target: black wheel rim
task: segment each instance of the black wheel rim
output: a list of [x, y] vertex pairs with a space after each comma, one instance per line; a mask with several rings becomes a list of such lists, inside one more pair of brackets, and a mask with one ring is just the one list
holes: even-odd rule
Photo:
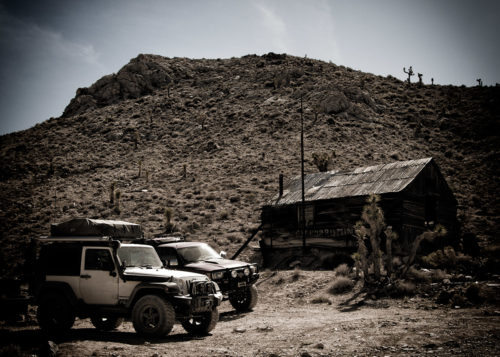
[[160, 315], [158, 311], [158, 310], [153, 307], [147, 307], [142, 311], [141, 316], [141, 320], [144, 327], [148, 329], [152, 329], [156, 328], [159, 324], [160, 320]]

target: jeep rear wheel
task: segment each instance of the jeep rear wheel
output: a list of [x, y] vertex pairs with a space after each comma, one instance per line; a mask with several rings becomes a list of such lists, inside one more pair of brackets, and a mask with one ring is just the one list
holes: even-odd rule
[[257, 303], [258, 297], [258, 293], [256, 288], [253, 284], [245, 289], [232, 294], [229, 296], [229, 300], [232, 306], [238, 311], [247, 311], [253, 309]]
[[161, 297], [154, 295], [146, 295], [139, 299], [135, 305], [132, 312], [132, 320], [134, 328], [136, 332], [146, 337], [151, 337], [156, 338], [165, 336], [172, 330], [175, 318], [175, 313], [171, 304]]
[[37, 312], [37, 319], [41, 328], [51, 333], [61, 333], [67, 331], [73, 326], [75, 319], [75, 314], [69, 300], [62, 294], [54, 292], [49, 292], [40, 297]]
[[202, 316], [194, 317], [182, 322], [183, 328], [189, 333], [195, 335], [206, 335], [214, 329], [219, 319], [219, 313], [216, 307], [210, 311], [203, 314]]
[[123, 318], [116, 317], [102, 316], [95, 315], [90, 318], [92, 323], [98, 330], [103, 331], [111, 331], [117, 328], [122, 324], [123, 320]]

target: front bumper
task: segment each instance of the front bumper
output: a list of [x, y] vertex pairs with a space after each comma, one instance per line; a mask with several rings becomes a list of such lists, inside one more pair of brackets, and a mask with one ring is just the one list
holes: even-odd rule
[[175, 296], [174, 298], [175, 302], [174, 307], [177, 317], [184, 318], [194, 316], [198, 314], [210, 311], [219, 306], [223, 298], [222, 294], [219, 292], [205, 296], [199, 296], [193, 297], [188, 295], [184, 296]]
[[233, 277], [215, 280], [219, 286], [221, 291], [225, 297], [235, 292], [246, 289], [253, 284], [258, 280], [260, 275], [256, 273], [247, 277], [243, 277], [231, 278]]

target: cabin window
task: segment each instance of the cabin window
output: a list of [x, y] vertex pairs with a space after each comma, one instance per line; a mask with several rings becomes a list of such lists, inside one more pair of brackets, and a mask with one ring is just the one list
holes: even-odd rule
[[[310, 205], [306, 205], [304, 209], [305, 221], [305, 225], [306, 227], [313, 226], [314, 224], [314, 206]], [[301, 205], [297, 205], [297, 212], [298, 224], [300, 228], [300, 226], [302, 222], [302, 209]]]

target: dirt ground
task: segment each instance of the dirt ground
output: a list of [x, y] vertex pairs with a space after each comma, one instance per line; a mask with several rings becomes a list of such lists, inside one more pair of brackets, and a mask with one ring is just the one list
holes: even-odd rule
[[[264, 272], [258, 286], [259, 302], [253, 312], [239, 314], [234, 312], [228, 302], [224, 302], [220, 309], [220, 321], [209, 337], [193, 337], [187, 334], [180, 325], [175, 325], [173, 330], [166, 338], [155, 341], [146, 341], [135, 333], [131, 322], [126, 322], [116, 331], [105, 333], [96, 331], [88, 320], [77, 320], [69, 334], [56, 342], [59, 356], [191, 356], [408, 356], [500, 356], [500, 327], [499, 306], [484, 305], [466, 308], [457, 306], [447, 307], [435, 304], [431, 298], [416, 297], [399, 299], [370, 299], [360, 293], [358, 285], [352, 292], [339, 295], [331, 295], [326, 292], [333, 272], [299, 271], [282, 271], [278, 272]], [[3, 345], [11, 344], [20, 347], [23, 354], [38, 354], [46, 339], [36, 325], [20, 326], [11, 327], [4, 326], [0, 331], [0, 337]], [[313, 299], [321, 296], [326, 297], [323, 303], [312, 303]]]

